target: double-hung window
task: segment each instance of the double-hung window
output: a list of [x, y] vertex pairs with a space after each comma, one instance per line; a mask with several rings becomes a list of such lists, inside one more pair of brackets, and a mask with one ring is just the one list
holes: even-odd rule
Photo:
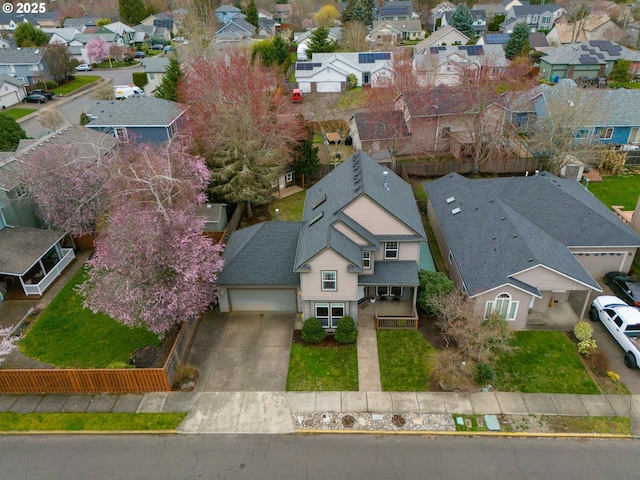
[[337, 291], [337, 271], [322, 271], [322, 291]]
[[371, 252], [369, 251], [363, 251], [362, 254], [362, 258], [363, 270], [367, 270], [371, 269]]
[[398, 258], [398, 254], [399, 246], [397, 241], [393, 241], [389, 242], [385, 242], [385, 251], [384, 258], [387, 259], [396, 259]]

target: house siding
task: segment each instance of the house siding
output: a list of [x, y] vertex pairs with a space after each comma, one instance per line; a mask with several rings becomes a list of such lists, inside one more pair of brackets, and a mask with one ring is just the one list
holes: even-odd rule
[[511, 297], [511, 301], [518, 301], [518, 306], [515, 319], [508, 321], [509, 326], [514, 330], [521, 330], [525, 329], [528, 315], [528, 306], [531, 299], [531, 295], [516, 288], [508, 285], [483, 293], [474, 299], [474, 315], [483, 317], [485, 312], [487, 301], [495, 301], [497, 296], [503, 293], [508, 293]]
[[[300, 278], [302, 301], [346, 301], [357, 300], [358, 274], [347, 271], [348, 262], [332, 250], [326, 249], [310, 261], [311, 271], [301, 273]], [[337, 291], [322, 291], [322, 284], [321, 271], [333, 270], [337, 272]]]
[[352, 230], [348, 227], [342, 223], [337, 223], [333, 225], [336, 230], [340, 232], [355, 243], [359, 245], [367, 245], [370, 243], [358, 235]]
[[375, 235], [415, 235], [415, 232], [407, 227], [367, 197], [362, 196], [343, 209], [344, 213], [369, 231]]

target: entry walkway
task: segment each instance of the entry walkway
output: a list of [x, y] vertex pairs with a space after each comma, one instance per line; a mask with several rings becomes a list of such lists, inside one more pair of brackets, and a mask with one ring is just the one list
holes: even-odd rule
[[358, 371], [359, 391], [364, 392], [382, 391], [381, 385], [378, 353], [376, 331], [375, 327], [374, 310], [370, 305], [358, 311], [358, 332], [357, 345]]

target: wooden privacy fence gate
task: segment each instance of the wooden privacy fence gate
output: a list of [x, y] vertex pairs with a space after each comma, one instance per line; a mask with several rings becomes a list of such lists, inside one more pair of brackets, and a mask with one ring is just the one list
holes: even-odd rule
[[99, 393], [136, 393], [160, 391], [170, 391], [176, 375], [178, 367], [187, 354], [201, 317], [195, 317], [183, 323], [166, 361], [162, 368], [100, 369], [30, 369], [0, 370], [0, 393], [22, 394], [27, 393], [56, 393], [63, 394], [80, 393], [84, 394]]

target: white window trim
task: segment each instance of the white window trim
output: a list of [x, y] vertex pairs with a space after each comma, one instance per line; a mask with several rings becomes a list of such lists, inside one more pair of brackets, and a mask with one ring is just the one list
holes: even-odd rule
[[[322, 270], [321, 273], [321, 287], [322, 291], [337, 291], [337, 271], [334, 270], [330, 271], [326, 271]], [[333, 288], [329, 288], [325, 286], [325, 282], [329, 283], [333, 283]], [[332, 275], [332, 279], [328, 277], [326, 279], [324, 274]]]
[[612, 138], [613, 137], [614, 129], [613, 127], [605, 127], [600, 130], [600, 139], [604, 140], [608, 140]]
[[362, 257], [363, 269], [366, 270], [370, 270], [371, 268], [371, 252], [369, 251], [363, 251], [362, 253]]
[[28, 192], [26, 186], [23, 184], [19, 185], [15, 188], [16, 197], [18, 198], [22, 198], [26, 196]]
[[[397, 260], [399, 257], [399, 243], [396, 241], [392, 241], [390, 242], [385, 242], [385, 247], [384, 256], [385, 260]], [[389, 248], [390, 244], [395, 244], [395, 248]], [[388, 255], [393, 252], [395, 252], [395, 256], [392, 257]]]
[[[337, 302], [335, 303], [314, 303], [314, 314], [317, 319], [322, 323], [324, 328], [336, 328], [331, 326], [334, 322], [337, 326], [337, 321], [341, 318], [346, 315], [346, 308], [345, 303], [341, 302]], [[333, 317], [332, 312], [333, 308], [342, 308], [342, 315], [338, 317]], [[326, 308], [328, 312], [328, 316], [318, 316], [318, 308]], [[323, 319], [327, 320], [326, 321], [326, 327], [324, 324]]]
[[290, 172], [286, 173], [286, 181], [289, 182], [293, 181], [293, 172]]
[[507, 301], [505, 311], [506, 313], [504, 317], [506, 321], [515, 321], [517, 314], [519, 305], [519, 301], [514, 301], [509, 293], [505, 292], [501, 292], [492, 300], [486, 302], [485, 308], [484, 319], [488, 318], [495, 310], [495, 308], [500, 300], [501, 304], [505, 301]]

